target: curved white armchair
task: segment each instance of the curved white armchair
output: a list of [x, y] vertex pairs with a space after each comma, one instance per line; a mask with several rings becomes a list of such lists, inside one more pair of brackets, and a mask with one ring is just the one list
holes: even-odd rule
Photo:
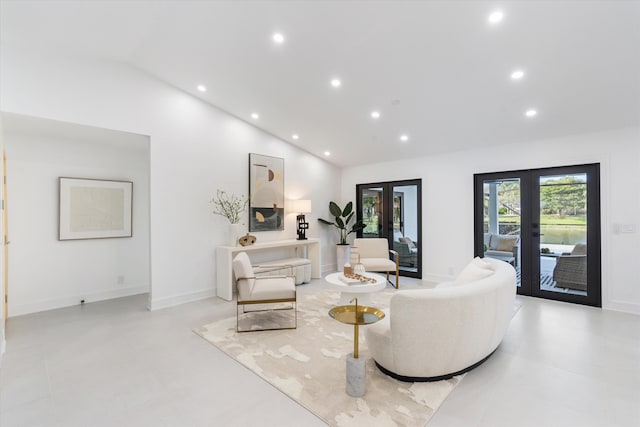
[[[355, 238], [353, 246], [358, 247], [360, 259], [360, 263], [365, 267], [365, 271], [372, 272], [386, 272], [387, 282], [389, 279], [389, 272], [394, 272], [395, 276], [395, 287], [399, 288], [399, 257], [397, 251], [389, 249], [387, 238]], [[393, 260], [390, 259], [390, 255], [393, 256]]]
[[[250, 260], [245, 252], [241, 252], [233, 259], [233, 269], [236, 280], [237, 289], [238, 293], [237, 298], [237, 319], [236, 332], [243, 332], [259, 330], [282, 329], [293, 329], [297, 327], [296, 293], [295, 280], [295, 276], [278, 276], [256, 277], [253, 270]], [[243, 312], [248, 312], [244, 309], [246, 305], [264, 304], [274, 304], [276, 303], [292, 303], [291, 307], [294, 311], [295, 321], [294, 326], [281, 328], [256, 327], [248, 330], [240, 330], [239, 325], [239, 312], [240, 306], [243, 306]]]
[[486, 360], [497, 348], [506, 332], [512, 316], [516, 289], [515, 269], [506, 262], [488, 258], [475, 258], [455, 280], [433, 289], [399, 291], [391, 298], [389, 314], [381, 321], [366, 328], [366, 338], [369, 350], [379, 368], [386, 374], [403, 381], [434, 381], [450, 378], [474, 368]]

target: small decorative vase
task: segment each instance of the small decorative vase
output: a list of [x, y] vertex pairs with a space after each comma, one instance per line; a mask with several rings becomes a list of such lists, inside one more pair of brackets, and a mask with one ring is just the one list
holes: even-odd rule
[[238, 246], [239, 244], [239, 238], [243, 236], [244, 234], [244, 226], [241, 224], [230, 224], [229, 229], [229, 241], [228, 245], [231, 246]]
[[341, 271], [345, 264], [349, 263], [350, 251], [350, 245], [341, 245], [337, 244], [336, 247], [336, 263], [337, 271]]
[[255, 236], [251, 235], [248, 233], [242, 237], [240, 237], [238, 241], [241, 246], [248, 246], [253, 245], [256, 241], [257, 238]]

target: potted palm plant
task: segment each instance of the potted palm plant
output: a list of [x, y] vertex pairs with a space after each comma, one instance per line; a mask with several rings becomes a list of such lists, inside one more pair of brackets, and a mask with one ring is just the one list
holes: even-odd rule
[[355, 214], [352, 202], [348, 202], [343, 210], [335, 202], [331, 201], [329, 205], [330, 214], [334, 216], [334, 221], [332, 222], [321, 218], [317, 219], [324, 224], [336, 227], [339, 232], [339, 241], [337, 244], [337, 268], [341, 269], [342, 265], [348, 262], [349, 258], [349, 245], [347, 238], [349, 234], [356, 233], [364, 229], [366, 224], [361, 220], [357, 220], [349, 229], [349, 225], [354, 218]]

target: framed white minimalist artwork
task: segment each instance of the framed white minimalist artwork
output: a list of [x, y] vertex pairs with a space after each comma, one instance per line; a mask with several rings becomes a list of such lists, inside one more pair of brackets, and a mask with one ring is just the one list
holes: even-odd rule
[[106, 238], [132, 237], [132, 195], [133, 183], [128, 181], [120, 181], [59, 177], [59, 240], [93, 239]]

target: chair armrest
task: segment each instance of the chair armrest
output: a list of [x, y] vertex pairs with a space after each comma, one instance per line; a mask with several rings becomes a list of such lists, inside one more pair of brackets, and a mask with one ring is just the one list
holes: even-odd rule
[[399, 256], [397, 251], [390, 249], [389, 248], [389, 253], [393, 256], [396, 263], [397, 265], [399, 261]]

